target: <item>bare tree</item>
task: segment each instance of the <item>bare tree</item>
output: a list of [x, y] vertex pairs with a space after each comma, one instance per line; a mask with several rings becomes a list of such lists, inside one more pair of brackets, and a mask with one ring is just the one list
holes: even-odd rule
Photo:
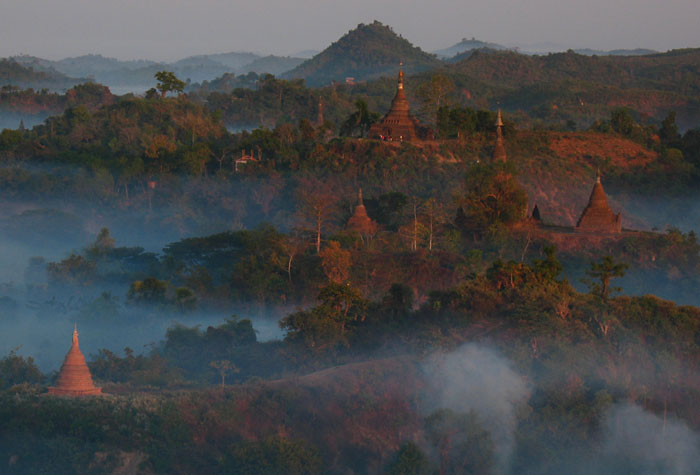
[[229, 360], [215, 360], [217, 361], [212, 361], [208, 364], [220, 373], [221, 379], [221, 383], [222, 391], [225, 386], [225, 378], [228, 373], [238, 373], [239, 369]]
[[302, 179], [297, 190], [297, 196], [299, 205], [298, 212], [301, 219], [307, 227], [313, 231], [315, 237], [314, 244], [317, 253], [320, 253], [321, 248], [322, 234], [324, 225], [333, 215], [336, 211], [336, 205], [338, 201], [338, 195], [331, 184], [327, 182], [314, 179]]

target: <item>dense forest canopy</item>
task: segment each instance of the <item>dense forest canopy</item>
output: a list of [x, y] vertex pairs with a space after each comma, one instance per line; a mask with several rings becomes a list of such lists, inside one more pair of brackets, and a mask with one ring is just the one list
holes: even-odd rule
[[[462, 473], [586, 473], [689, 472], [700, 463], [697, 362], [700, 357], [700, 244], [697, 237], [697, 187], [700, 180], [697, 50], [621, 58], [560, 54], [530, 57], [510, 51], [475, 51], [442, 63], [376, 22], [362, 25], [295, 70], [303, 79], [280, 79], [268, 74], [230, 72], [195, 86], [168, 69], [156, 71], [153, 86], [142, 95], [114, 95], [107, 86], [84, 82], [62, 93], [6, 86], [0, 90], [0, 111], [49, 116], [36, 125], [5, 128], [0, 134], [0, 349], [0, 458], [11, 473]], [[431, 140], [410, 143], [363, 139], [364, 131], [387, 110], [396, 89], [397, 57], [407, 59], [406, 91], [414, 113], [433, 132]], [[76, 323], [92, 377], [109, 397], [73, 400], [47, 396]], [[620, 234], [573, 232], [599, 171], [612, 209], [624, 217]], [[497, 119], [502, 117], [507, 160], [493, 160]], [[360, 81], [316, 87], [347, 75], [351, 69]], [[186, 61], [180, 66], [207, 64], [214, 56]], [[14, 74], [40, 74], [3, 63]], [[219, 64], [247, 59], [217, 56]]]

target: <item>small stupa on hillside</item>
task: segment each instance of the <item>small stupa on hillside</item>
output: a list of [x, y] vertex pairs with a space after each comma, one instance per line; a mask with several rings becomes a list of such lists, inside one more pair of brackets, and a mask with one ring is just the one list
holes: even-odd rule
[[373, 236], [376, 232], [379, 225], [369, 217], [363, 202], [362, 190], [360, 189], [358, 193], [358, 205], [356, 206], [353, 214], [348, 221], [346, 225], [346, 230], [357, 233], [363, 236]]
[[496, 142], [495, 147], [493, 153], [493, 160], [496, 162], [506, 162], [507, 158], [503, 135], [502, 130], [504, 124], [503, 123], [501, 115], [501, 111], [499, 108], [498, 112], [496, 124]]
[[577, 232], [600, 233], [606, 233], [610, 234], [622, 232], [621, 213], [615, 214], [609, 206], [601, 181], [600, 171], [598, 171], [596, 181], [589, 199], [589, 202], [578, 221], [575, 230]]
[[389, 111], [380, 121], [373, 124], [370, 128], [368, 136], [372, 138], [390, 141], [412, 141], [418, 139], [417, 127], [417, 123], [415, 119], [410, 113], [410, 109], [408, 101], [405, 95], [403, 80], [404, 76], [402, 68], [398, 76], [397, 91], [392, 103]]
[[77, 325], [74, 329], [71, 347], [65, 358], [54, 387], [48, 387], [49, 394], [61, 396], [85, 396], [98, 395], [102, 393], [102, 389], [94, 386], [92, 378], [84, 357], [79, 347]]

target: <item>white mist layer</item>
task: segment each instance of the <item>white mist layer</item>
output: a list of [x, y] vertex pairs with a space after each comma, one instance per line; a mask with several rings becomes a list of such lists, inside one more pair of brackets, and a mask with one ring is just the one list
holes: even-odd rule
[[513, 370], [509, 361], [492, 349], [478, 344], [469, 343], [448, 354], [437, 353], [428, 359], [424, 368], [428, 384], [432, 391], [433, 400], [429, 402], [429, 410], [446, 409], [461, 413], [475, 412], [493, 439], [500, 473], [508, 472], [514, 445], [514, 434], [516, 427], [516, 406], [527, 398], [529, 394], [528, 388], [523, 378]]
[[700, 436], [681, 421], [669, 418], [664, 422], [663, 418], [646, 411], [638, 406], [630, 404], [617, 404], [609, 410], [604, 420], [605, 434], [603, 442], [603, 452], [609, 460], [614, 460], [633, 468], [635, 473], [649, 474], [656, 473], [679, 474], [691, 474], [700, 472]]

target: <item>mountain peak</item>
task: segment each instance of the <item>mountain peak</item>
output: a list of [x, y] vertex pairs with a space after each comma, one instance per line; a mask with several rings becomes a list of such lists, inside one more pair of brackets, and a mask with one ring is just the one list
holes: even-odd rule
[[343, 81], [348, 77], [352, 77], [356, 80], [365, 80], [395, 73], [400, 63], [404, 63], [407, 72], [423, 71], [438, 66], [441, 62], [434, 56], [423, 51], [393, 31], [391, 27], [376, 20], [368, 24], [361, 23], [317, 55], [303, 63], [284, 76], [291, 78], [302, 78], [312, 85], [323, 85], [335, 81]]

